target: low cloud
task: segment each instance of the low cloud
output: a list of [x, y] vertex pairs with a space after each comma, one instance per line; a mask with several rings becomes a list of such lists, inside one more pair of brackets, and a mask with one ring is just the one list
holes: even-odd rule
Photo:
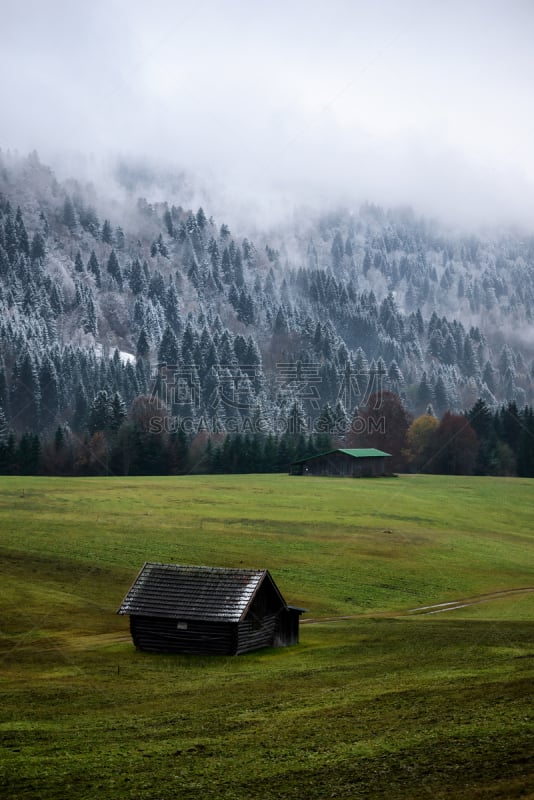
[[372, 4], [337, 0], [331, 4], [295, 2], [288, 7], [277, 0], [265, 7], [234, 0], [222, 5], [212, 0], [191, 4], [155, 0], [148, 9], [144, 2], [98, 2], [82, 8], [54, 0], [50, 3], [6, 4], [0, 36], [0, 88], [3, 112], [2, 148], [35, 149], [64, 174], [77, 171], [96, 176], [103, 165], [121, 158], [144, 161], [159, 168], [187, 173], [198, 197], [210, 196], [210, 212], [228, 217], [228, 209], [258, 223], [275, 221], [299, 204], [321, 207], [343, 203], [354, 206], [365, 200], [385, 205], [412, 204], [418, 212], [464, 225], [515, 223], [531, 227], [534, 219], [534, 165], [531, 155], [534, 119], [530, 98], [534, 75], [534, 58], [528, 36], [534, 13], [528, 1], [435, 5], [416, 0]]

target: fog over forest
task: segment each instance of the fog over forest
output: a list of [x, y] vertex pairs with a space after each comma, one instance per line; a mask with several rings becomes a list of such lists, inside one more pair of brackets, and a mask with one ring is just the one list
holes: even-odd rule
[[63, 176], [88, 176], [100, 183], [116, 159], [127, 158], [167, 171], [186, 171], [195, 191], [211, 194], [213, 212], [263, 225], [279, 221], [296, 207], [359, 206], [364, 200], [386, 206], [412, 204], [418, 213], [468, 227], [481, 224], [516, 223], [532, 227], [534, 204], [534, 161], [532, 157], [534, 61], [530, 40], [534, 9], [528, 0], [430, 3], [420, 0], [368, 2], [274, 2], [264, 6], [237, 0], [190, 3], [157, 0], [150, 4], [123, 1], [74, 4], [62, 1], [16, 3], [3, 3], [0, 45], [1, 147], [27, 153], [34, 149]]

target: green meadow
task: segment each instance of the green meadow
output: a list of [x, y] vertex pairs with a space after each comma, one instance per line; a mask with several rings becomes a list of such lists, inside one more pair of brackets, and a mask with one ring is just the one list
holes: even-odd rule
[[[274, 798], [434, 798], [485, 799], [534, 798], [534, 590], [534, 480], [417, 475], [370, 480], [304, 478], [281, 475], [244, 475], [149, 478], [0, 478], [0, 787], [5, 798], [78, 798], [164, 800], [201, 797], [216, 800], [270, 800]], [[177, 563], [269, 568], [287, 602], [305, 607], [299, 646], [264, 650], [237, 657], [168, 656], [138, 653], [131, 644], [127, 619], [114, 613], [145, 560]], [[463, 608], [422, 608], [455, 601]]]

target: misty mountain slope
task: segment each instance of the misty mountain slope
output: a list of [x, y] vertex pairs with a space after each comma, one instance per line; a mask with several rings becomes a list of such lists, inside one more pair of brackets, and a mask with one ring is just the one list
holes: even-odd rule
[[[368, 204], [355, 213], [343, 210], [323, 216], [301, 212], [279, 228], [252, 236], [235, 232], [231, 220], [215, 222], [204, 209], [190, 210], [169, 202], [151, 202], [127, 192], [111, 200], [107, 192], [72, 181], [60, 183], [34, 153], [27, 158], [3, 154], [0, 163], [0, 405], [14, 430], [51, 430], [62, 421], [83, 432], [88, 426], [94, 397], [104, 389], [129, 407], [135, 398], [152, 390], [151, 365], [167, 365], [166, 383], [158, 389], [173, 413], [222, 431], [262, 418], [266, 430], [278, 430], [298, 404], [311, 425], [326, 403], [345, 415], [364, 402], [373, 386], [394, 390], [418, 414], [431, 403], [437, 412], [470, 407], [479, 396], [491, 405], [512, 400], [521, 406], [533, 399], [534, 239], [507, 232], [493, 236], [457, 235], [406, 210], [388, 211]], [[124, 163], [119, 177], [123, 188], [137, 184]], [[135, 359], [122, 358], [116, 350], [135, 355]]]

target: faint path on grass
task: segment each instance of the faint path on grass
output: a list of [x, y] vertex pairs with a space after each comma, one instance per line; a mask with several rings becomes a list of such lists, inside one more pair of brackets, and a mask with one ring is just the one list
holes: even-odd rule
[[504, 598], [510, 596], [534, 592], [534, 587], [523, 587], [514, 589], [502, 590], [464, 598], [458, 600], [428, 605], [402, 610], [378, 612], [369, 612], [352, 615], [344, 615], [302, 619], [300, 624], [318, 624], [345, 620], [384, 617], [389, 618], [415, 615], [420, 616], [452, 611], [471, 606]]

